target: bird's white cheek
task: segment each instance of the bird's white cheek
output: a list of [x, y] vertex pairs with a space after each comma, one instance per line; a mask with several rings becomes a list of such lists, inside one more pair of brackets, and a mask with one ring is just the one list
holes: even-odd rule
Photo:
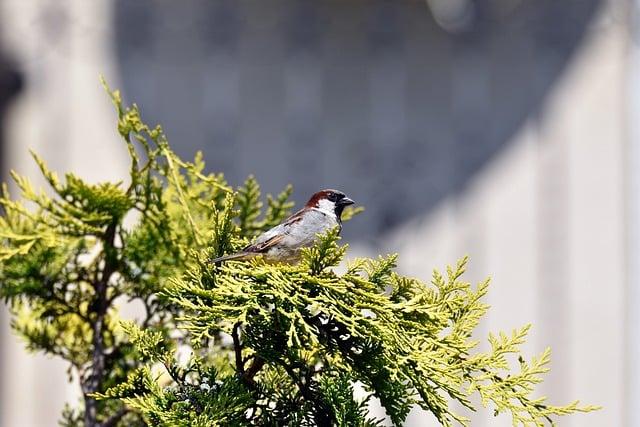
[[323, 199], [319, 201], [318, 205], [318, 209], [328, 213], [333, 213], [335, 209], [335, 204], [327, 199]]

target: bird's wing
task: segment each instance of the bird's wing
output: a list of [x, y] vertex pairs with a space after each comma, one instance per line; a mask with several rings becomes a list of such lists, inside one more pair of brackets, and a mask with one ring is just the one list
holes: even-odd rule
[[246, 247], [242, 252], [261, 253], [265, 252], [280, 242], [285, 238], [286, 234], [278, 234], [271, 237], [265, 240], [260, 241]]
[[260, 242], [256, 242], [244, 248], [242, 251], [232, 254], [216, 258], [210, 261], [216, 264], [224, 261], [235, 260], [242, 260], [251, 258], [267, 251], [272, 247], [284, 239], [285, 234], [273, 235], [270, 238], [263, 239], [264, 234], [260, 236], [262, 238]]
[[286, 237], [290, 234], [291, 228], [293, 226], [301, 220], [303, 215], [303, 210], [300, 210], [289, 217], [280, 224], [268, 230], [256, 238], [254, 242], [242, 250], [245, 252], [260, 253], [266, 251], [282, 241]]
[[280, 224], [259, 235], [253, 243], [245, 247], [242, 251], [232, 254], [213, 259], [211, 262], [216, 264], [224, 261], [233, 260], [240, 260], [250, 258], [258, 254], [266, 252], [271, 248], [281, 242], [290, 234], [291, 228], [293, 226], [301, 220], [303, 215], [303, 210], [300, 210], [289, 217]]

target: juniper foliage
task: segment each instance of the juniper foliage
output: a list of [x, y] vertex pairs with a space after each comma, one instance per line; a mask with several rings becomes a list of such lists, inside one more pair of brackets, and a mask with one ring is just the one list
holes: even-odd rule
[[[549, 363], [549, 349], [527, 362], [519, 352], [530, 326], [488, 337], [489, 351], [479, 351], [472, 334], [489, 307], [481, 301], [488, 291], [488, 281], [473, 287], [462, 279], [467, 260], [463, 259], [443, 275], [435, 271], [429, 284], [395, 272], [396, 256], [351, 260], [342, 274], [334, 268], [343, 261], [348, 246], [340, 245], [336, 229], [321, 237], [317, 245], [306, 250], [299, 265], [267, 264], [259, 259], [212, 266], [207, 260], [239, 249], [261, 232], [280, 222], [291, 212], [291, 186], [263, 204], [258, 183], [251, 177], [234, 191], [220, 174], [206, 174], [200, 153], [192, 163], [182, 160], [171, 150], [161, 128], [145, 125], [136, 106], [124, 108], [118, 91], [110, 92], [118, 115], [118, 131], [131, 155], [129, 182], [90, 184], [69, 173], [63, 181], [34, 153], [34, 158], [52, 191], [37, 191], [27, 178], [11, 173], [22, 198], [13, 200], [4, 185], [0, 202], [5, 214], [0, 219], [0, 295], [13, 311], [13, 329], [24, 338], [27, 349], [61, 357], [69, 363], [70, 380], [79, 382], [84, 399], [78, 407], [64, 410], [61, 426], [125, 426], [306, 425], [375, 426], [383, 422], [371, 417], [366, 407], [372, 398], [378, 399], [393, 425], [401, 425], [415, 404], [432, 413], [442, 425], [468, 424], [468, 419], [452, 410], [453, 402], [475, 411], [471, 398], [476, 394], [483, 406], [511, 415], [514, 425], [539, 426], [553, 423], [556, 416], [595, 409], [575, 402], [556, 407], [532, 395]], [[131, 300], [139, 301], [145, 310], [139, 322], [122, 321], [116, 305]], [[358, 211], [346, 211], [345, 221]]]

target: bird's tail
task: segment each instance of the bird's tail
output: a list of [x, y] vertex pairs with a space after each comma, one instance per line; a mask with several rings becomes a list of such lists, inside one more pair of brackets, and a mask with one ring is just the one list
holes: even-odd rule
[[214, 264], [218, 264], [226, 261], [235, 260], [245, 260], [253, 257], [257, 255], [256, 253], [248, 252], [239, 252], [233, 254], [227, 255], [210, 260], [210, 263]]

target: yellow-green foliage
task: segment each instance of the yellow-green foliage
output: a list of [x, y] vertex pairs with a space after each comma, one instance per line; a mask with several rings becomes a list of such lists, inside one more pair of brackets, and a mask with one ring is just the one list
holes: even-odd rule
[[[558, 407], [532, 395], [549, 361], [549, 350], [528, 362], [519, 353], [529, 327], [489, 337], [489, 351], [481, 352], [471, 335], [488, 308], [482, 301], [487, 291], [487, 282], [474, 287], [462, 280], [466, 258], [442, 275], [435, 271], [430, 284], [395, 272], [396, 256], [352, 260], [341, 275], [333, 269], [346, 257], [347, 245], [341, 246], [335, 230], [321, 237], [317, 245], [306, 250], [302, 262], [295, 266], [266, 264], [261, 259], [213, 265], [207, 260], [235, 251], [291, 213], [290, 187], [264, 203], [256, 180], [250, 176], [242, 187], [233, 190], [220, 175], [206, 173], [200, 153], [192, 163], [180, 159], [169, 147], [161, 128], [144, 125], [137, 107], [123, 108], [118, 91], [111, 93], [118, 114], [118, 130], [130, 152], [131, 168], [127, 182], [90, 184], [68, 173], [62, 181], [34, 154], [51, 191], [36, 191], [27, 178], [12, 174], [22, 199], [10, 199], [5, 185], [0, 202], [5, 214], [0, 220], [0, 295], [14, 311], [13, 328], [24, 338], [28, 348], [65, 358], [85, 397], [77, 409], [68, 408], [63, 415], [62, 425], [111, 426], [163, 425], [172, 426], [282, 425], [379, 425], [367, 413], [367, 403], [377, 397], [394, 425], [401, 425], [414, 404], [430, 412], [444, 425], [468, 422], [451, 408], [454, 401], [473, 411], [472, 395], [496, 413], [510, 413], [515, 425], [537, 426], [552, 423], [555, 416], [594, 409], [573, 403]], [[138, 299], [145, 310], [138, 324], [120, 321], [115, 303]], [[178, 361], [177, 348], [193, 350], [187, 361]], [[364, 387], [364, 398], [354, 398], [354, 384]], [[360, 211], [345, 211], [345, 220]]]
[[[152, 128], [143, 123], [137, 107], [123, 108], [118, 91], [111, 93], [118, 115], [118, 130], [130, 153], [131, 167], [127, 182], [89, 184], [69, 173], [62, 180], [33, 152], [34, 158], [49, 186], [48, 191], [35, 189], [28, 178], [11, 173], [21, 198], [17, 200], [10, 198], [7, 185], [3, 185], [0, 199], [0, 269], [0, 295], [10, 306], [15, 315], [12, 325], [30, 350], [57, 355], [70, 362], [70, 371], [80, 383], [85, 399], [79, 410], [66, 409], [63, 422], [67, 425], [113, 425], [116, 421], [128, 426], [142, 421], [141, 417], [128, 411], [118, 402], [96, 402], [90, 395], [124, 381], [130, 371], [144, 363], [145, 355], [138, 352], [120, 329], [115, 302], [137, 300], [145, 307], [141, 322], [145, 328], [162, 334], [166, 340], [175, 327], [173, 317], [181, 309], [157, 297], [171, 277], [179, 275], [193, 259], [191, 253], [206, 247], [223, 251], [246, 243], [255, 232], [283, 219], [291, 208], [290, 187], [274, 198], [269, 197], [265, 217], [244, 219], [250, 232], [227, 229], [217, 238], [211, 236], [211, 225], [218, 211], [224, 211], [232, 190], [221, 175], [206, 174], [201, 153], [191, 162], [182, 161], [170, 148], [160, 127]], [[254, 193], [258, 191], [254, 179], [246, 183]]]

